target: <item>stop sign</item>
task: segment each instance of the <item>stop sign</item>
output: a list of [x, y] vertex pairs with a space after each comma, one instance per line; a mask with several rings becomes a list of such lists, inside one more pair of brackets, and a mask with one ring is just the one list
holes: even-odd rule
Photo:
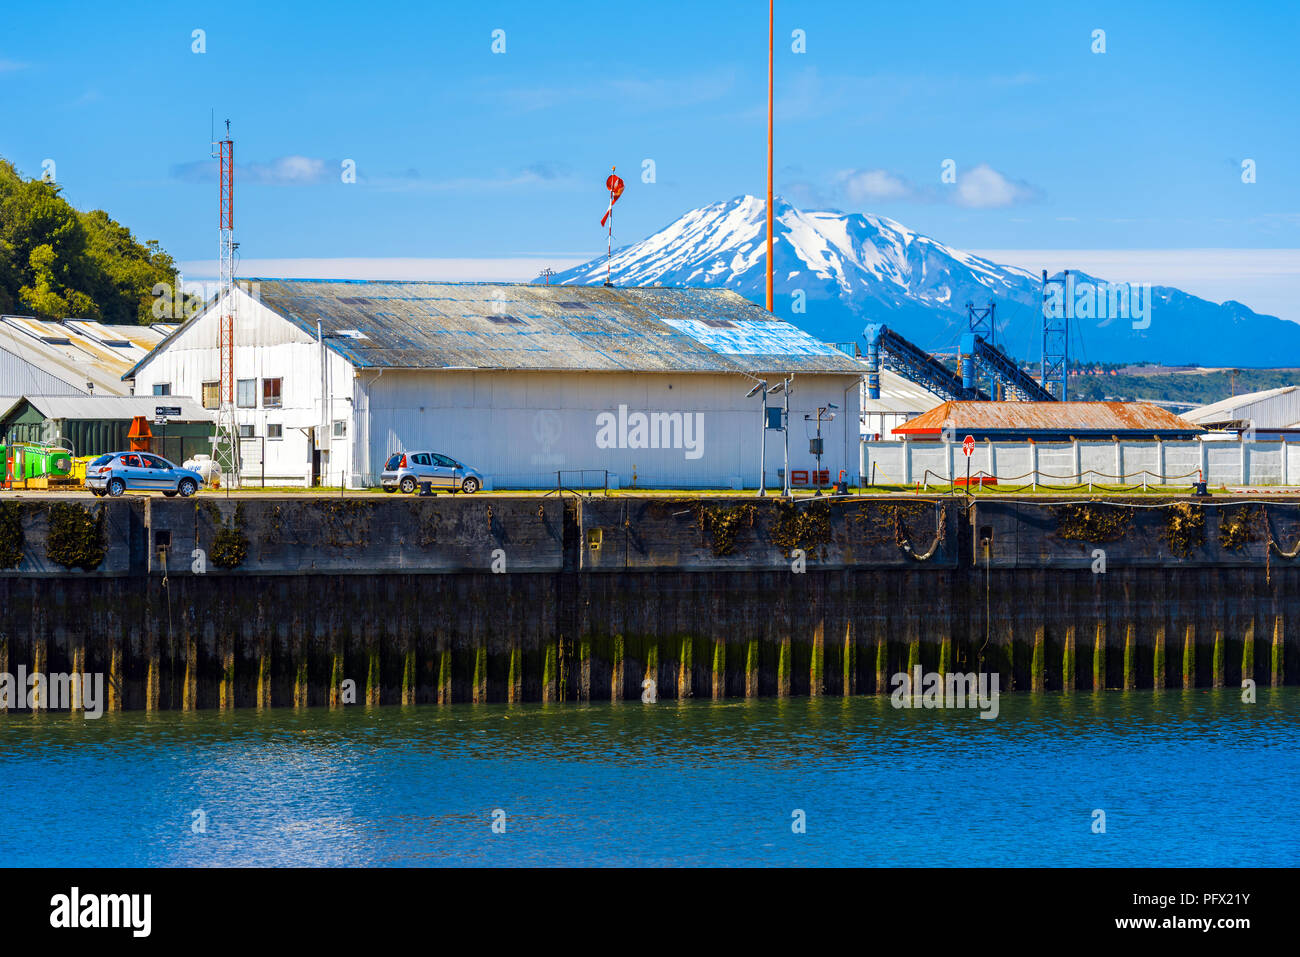
[[964, 439], [962, 445], [963, 454], [969, 458], [973, 454], [975, 443], [973, 436], [968, 434]]

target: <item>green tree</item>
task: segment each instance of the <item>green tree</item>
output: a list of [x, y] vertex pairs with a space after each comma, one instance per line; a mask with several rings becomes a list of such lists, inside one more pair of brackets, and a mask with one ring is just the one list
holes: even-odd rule
[[156, 283], [177, 284], [176, 264], [154, 239], [141, 245], [130, 231], [101, 210], [79, 212], [62, 197], [60, 185], [39, 180], [25, 180], [10, 162], [0, 159], [0, 309], [7, 311], [29, 310], [39, 318], [56, 319], [71, 317], [94, 319], [115, 323], [148, 323], [152, 321], [153, 289]]

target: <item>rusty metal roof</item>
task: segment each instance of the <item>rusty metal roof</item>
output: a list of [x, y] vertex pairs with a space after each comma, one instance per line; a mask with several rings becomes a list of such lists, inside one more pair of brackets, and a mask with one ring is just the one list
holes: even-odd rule
[[838, 351], [729, 290], [655, 287], [620, 288], [523, 284], [287, 279], [240, 279], [254, 290], [263, 304], [315, 338], [318, 319], [332, 349], [364, 368], [691, 372], [789, 372], [862, 374], [863, 363]]
[[1188, 437], [1202, 433], [1202, 428], [1151, 403], [1141, 402], [1087, 401], [1047, 402], [982, 401], [948, 401], [893, 429], [894, 434], [918, 437], [936, 436], [950, 428], [959, 439], [967, 433], [1021, 435], [1050, 434], [1056, 436], [1083, 435], [1154, 435]]

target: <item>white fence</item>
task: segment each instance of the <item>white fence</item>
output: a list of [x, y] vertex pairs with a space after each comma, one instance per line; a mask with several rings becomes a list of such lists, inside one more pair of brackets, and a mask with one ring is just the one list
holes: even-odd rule
[[[1090, 485], [1189, 485], [1201, 478], [1212, 485], [1253, 486], [1300, 484], [1300, 444], [1283, 441], [1166, 441], [1144, 440], [1082, 441], [1059, 443], [985, 441], [977, 442], [970, 463], [970, 476], [993, 476], [1000, 484], [1061, 486]], [[960, 442], [916, 442], [908, 441], [862, 441], [859, 467], [865, 483], [881, 485], [949, 484], [953, 479], [965, 479], [967, 465]]]

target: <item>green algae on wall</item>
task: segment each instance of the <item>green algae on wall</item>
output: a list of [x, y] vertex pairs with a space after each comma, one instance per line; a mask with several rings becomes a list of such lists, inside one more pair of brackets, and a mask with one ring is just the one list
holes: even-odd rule
[[92, 571], [99, 567], [107, 553], [108, 545], [105, 531], [106, 521], [105, 507], [101, 505], [93, 516], [87, 508], [75, 503], [55, 502], [49, 506], [49, 530], [46, 549], [47, 556], [50, 560], [67, 568], [78, 568], [84, 571]]

